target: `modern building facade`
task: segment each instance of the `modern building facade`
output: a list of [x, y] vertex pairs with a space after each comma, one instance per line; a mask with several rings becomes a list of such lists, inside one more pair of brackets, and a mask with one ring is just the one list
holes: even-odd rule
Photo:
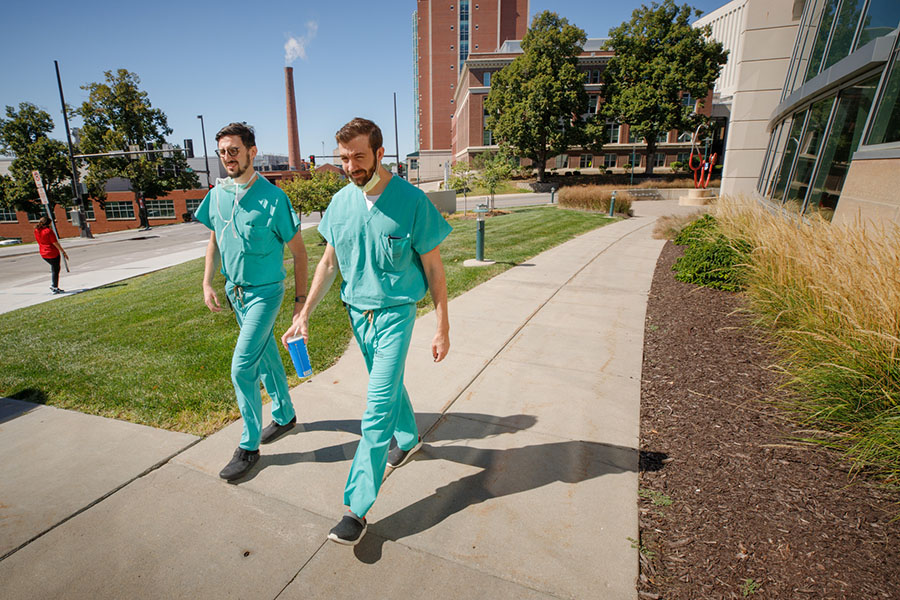
[[[471, 52], [464, 64], [454, 97], [454, 116], [451, 127], [452, 162], [468, 161], [480, 153], [497, 150], [498, 146], [491, 132], [485, 125], [486, 117], [484, 103], [489, 93], [492, 75], [506, 66], [523, 53], [520, 40], [508, 40], [495, 52]], [[578, 147], [572, 147], [566, 153], [553, 157], [545, 166], [550, 173], [567, 174], [596, 174], [608, 171], [623, 172], [627, 165], [634, 165], [636, 169], [646, 168], [646, 141], [632, 134], [627, 124], [609, 121], [607, 139], [599, 155]], [[583, 118], [592, 118], [602, 101], [602, 74], [614, 52], [602, 49], [606, 39], [592, 38], [586, 41], [578, 60], [579, 68], [585, 72], [585, 90], [589, 98], [588, 109]], [[673, 162], [687, 163], [691, 148], [692, 133], [673, 130], [660, 135], [656, 153], [652, 158], [655, 169], [670, 168]], [[712, 93], [701, 104], [700, 111], [709, 116]], [[694, 106], [697, 100], [685, 94], [682, 101]]]
[[900, 60], [898, 56], [898, 28], [900, 24], [900, 3], [896, 0], [808, 0], [795, 2], [802, 7], [796, 40], [780, 98], [768, 121], [769, 140], [755, 190], [767, 199], [792, 211], [808, 214], [816, 212], [836, 222], [860, 221], [867, 223], [889, 220], [900, 223]]
[[413, 16], [415, 91], [416, 151], [408, 162], [411, 177], [425, 180], [442, 178], [445, 166], [451, 159], [451, 127], [455, 112], [455, 96], [461, 72], [470, 53], [483, 52], [496, 52], [506, 40], [523, 39], [528, 26], [529, 0], [417, 0], [417, 9]]

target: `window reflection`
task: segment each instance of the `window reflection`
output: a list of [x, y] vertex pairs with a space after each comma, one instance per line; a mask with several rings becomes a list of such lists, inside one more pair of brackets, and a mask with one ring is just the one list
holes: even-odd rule
[[900, 53], [894, 52], [894, 65], [884, 88], [876, 115], [872, 125], [867, 144], [880, 144], [900, 141]]
[[900, 2], [896, 0], [870, 0], [866, 15], [863, 20], [861, 33], [857, 48], [861, 47], [877, 38], [888, 34], [899, 26], [900, 20]]
[[777, 201], [783, 201], [784, 197], [784, 193], [792, 170], [806, 116], [806, 110], [794, 117], [794, 120], [788, 133], [783, 142], [783, 156], [775, 183], [772, 198]]
[[851, 49], [865, 0], [843, 0], [836, 24], [833, 31], [827, 58], [822, 69], [829, 68], [850, 54]]
[[841, 92], [833, 124], [823, 151], [820, 168], [808, 200], [806, 212], [818, 211], [823, 217], [830, 221], [835, 209], [849, 168], [852, 155], [857, 150], [868, 113], [872, 103], [879, 78], [875, 77]]
[[784, 204], [787, 209], [796, 212], [801, 210], [816, 161], [822, 146], [822, 142], [835, 98], [831, 97], [819, 101], [811, 107], [807, 125], [798, 144], [798, 152], [793, 176], [785, 194]]
[[809, 66], [805, 80], [808, 81], [817, 75], [821, 66], [832, 24], [834, 20], [835, 9], [837, 4], [837, 0], [826, 0], [824, 5], [819, 27], [810, 56]]

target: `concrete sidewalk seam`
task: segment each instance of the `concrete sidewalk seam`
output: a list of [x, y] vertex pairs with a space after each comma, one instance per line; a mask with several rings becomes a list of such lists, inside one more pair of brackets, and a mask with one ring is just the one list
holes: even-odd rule
[[116, 487], [68, 516], [9, 551], [0, 557], [1, 562], [62, 525], [100, 503], [139, 479], [164, 466], [177, 456], [191, 448], [206, 438], [198, 438], [189, 444], [167, 457], [150, 466], [142, 472]]
[[[428, 436], [436, 429], [447, 412], [471, 387], [474, 383], [494, 362], [531, 320], [564, 288], [568, 285], [589, 266], [594, 263], [597, 259], [623, 240], [647, 227], [651, 226], [655, 223], [655, 219], [648, 223], [626, 232], [610, 242], [599, 252], [583, 265], [562, 284], [534, 311], [523, 321], [503, 344], [466, 384], [457, 395], [450, 399], [441, 409], [441, 418], [437, 419], [422, 436], [422, 439], [427, 441]], [[388, 471], [383, 479], [386, 480], [394, 471]], [[595, 230], [582, 235], [587, 235]]]
[[304, 569], [322, 550], [329, 541], [326, 537], [316, 550], [310, 554], [308, 558], [304, 562], [283, 588], [276, 595], [273, 600], [277, 600], [293, 583]]

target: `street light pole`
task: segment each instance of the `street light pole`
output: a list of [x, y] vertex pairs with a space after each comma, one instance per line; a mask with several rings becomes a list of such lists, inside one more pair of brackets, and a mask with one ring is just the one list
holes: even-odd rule
[[400, 163], [399, 146], [398, 138], [397, 117], [397, 109], [396, 92], [393, 93], [394, 110], [395, 132], [395, 145], [397, 154], [396, 159], [396, 167], [398, 175], [402, 174], [401, 173]]
[[65, 126], [70, 164], [72, 172], [72, 184], [79, 210], [79, 218], [81, 230], [80, 236], [86, 238], [93, 238], [87, 219], [87, 213], [84, 199], [82, 198], [78, 179], [78, 174], [74, 156], [70, 130], [58, 63], [58, 61], [54, 61]]
[[204, 121], [202, 115], [197, 115], [197, 117], [201, 122], [201, 128], [203, 143], [207, 183], [207, 188], [209, 189], [211, 185], [210, 178], [210, 173], [206, 142]]

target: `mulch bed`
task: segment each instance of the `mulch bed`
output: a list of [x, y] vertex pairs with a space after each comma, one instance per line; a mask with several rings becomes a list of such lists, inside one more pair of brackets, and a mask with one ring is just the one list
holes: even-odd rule
[[852, 480], [837, 454], [801, 442], [801, 425], [792, 424], [772, 402], [783, 396], [781, 375], [770, 368], [774, 361], [772, 349], [742, 311], [742, 296], [677, 282], [671, 266], [684, 250], [670, 242], [665, 245], [655, 271], [647, 309], [641, 403], [640, 545], [641, 567], [639, 597], [670, 600], [708, 598], [853, 599], [900, 598], [900, 503], [900, 497], [862, 478]]

